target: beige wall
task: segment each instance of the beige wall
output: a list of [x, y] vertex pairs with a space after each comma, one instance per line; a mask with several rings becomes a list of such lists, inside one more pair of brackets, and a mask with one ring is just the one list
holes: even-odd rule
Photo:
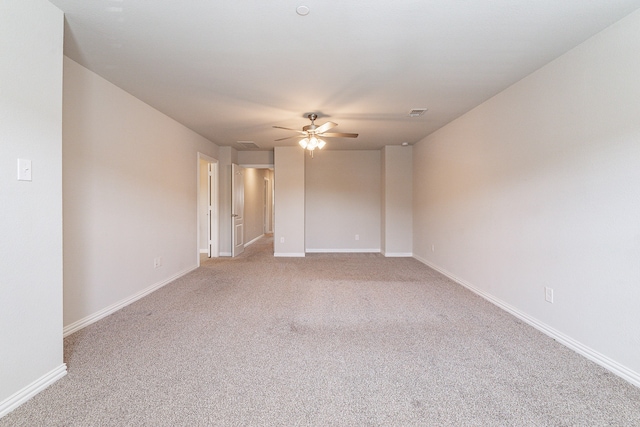
[[259, 151], [253, 150], [255, 151], [239, 151], [238, 154], [237, 161], [240, 166], [248, 167], [261, 168], [265, 168], [272, 167], [274, 163], [274, 150], [265, 151], [261, 150]]
[[380, 252], [381, 192], [380, 151], [332, 151], [328, 150], [319, 152], [312, 158], [306, 154], [306, 184], [305, 188], [306, 208], [306, 252]]
[[382, 149], [381, 169], [382, 167], [381, 236], [382, 253], [388, 257], [405, 257], [412, 256], [413, 236], [413, 198], [412, 189], [413, 169], [412, 146], [387, 146]]
[[[215, 159], [218, 155], [218, 147], [66, 57], [64, 63], [63, 179], [64, 197], [64, 331], [68, 333], [89, 323], [196, 267], [198, 261], [197, 224], [198, 151]], [[154, 258], [162, 258], [162, 265], [154, 269]]]
[[274, 173], [275, 205], [275, 213], [274, 248], [275, 256], [305, 257], [305, 152], [298, 147], [276, 147], [274, 158], [275, 169]]
[[[63, 13], [47, 1], [7, 0], [0, 2], [0, 108], [0, 361], [0, 417], [66, 373], [62, 350], [62, 80]], [[31, 160], [32, 181], [17, 181], [17, 162], [18, 158]]]
[[[636, 12], [599, 34], [423, 140], [414, 147], [414, 254], [577, 350], [640, 386], [640, 263], [640, 33], [640, 12]], [[554, 289], [554, 303], [545, 302], [545, 286]]]

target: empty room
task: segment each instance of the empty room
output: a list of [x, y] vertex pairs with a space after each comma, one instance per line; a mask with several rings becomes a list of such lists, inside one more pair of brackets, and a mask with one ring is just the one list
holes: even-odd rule
[[467, 426], [640, 425], [640, 0], [550, 1], [277, 1], [5, 0], [0, 5], [0, 212], [0, 426], [166, 425]]

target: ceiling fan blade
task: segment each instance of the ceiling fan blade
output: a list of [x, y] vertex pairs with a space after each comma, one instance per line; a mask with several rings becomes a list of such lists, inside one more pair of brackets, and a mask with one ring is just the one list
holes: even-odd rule
[[275, 141], [281, 141], [294, 138], [300, 138], [302, 137], [298, 135], [295, 135], [287, 137], [274, 140]]
[[359, 134], [353, 133], [323, 133], [318, 135], [318, 136], [323, 137], [336, 137], [353, 138], [357, 138]]
[[327, 122], [322, 125], [316, 128], [315, 131], [316, 134], [320, 134], [333, 128], [339, 125], [333, 122]]
[[271, 126], [274, 128], [288, 130], [297, 132], [302, 134], [306, 134], [307, 133], [299, 130], [300, 129], [295, 129], [289, 128], [278, 126]]

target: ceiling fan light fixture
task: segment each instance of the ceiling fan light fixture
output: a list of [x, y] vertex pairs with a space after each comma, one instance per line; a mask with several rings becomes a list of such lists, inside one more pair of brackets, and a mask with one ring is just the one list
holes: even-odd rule
[[[355, 138], [359, 135], [355, 133], [343, 133], [327, 132], [339, 124], [332, 122], [327, 122], [319, 126], [314, 123], [317, 118], [317, 114], [313, 113], [309, 113], [307, 116], [312, 123], [309, 125], [305, 126], [300, 130], [279, 126], [273, 126], [273, 128], [295, 131], [305, 136], [297, 142], [302, 148], [308, 150], [313, 158], [314, 149], [322, 149], [326, 144], [325, 140], [318, 138], [333, 138], [337, 137], [344, 138]], [[277, 139], [274, 141], [280, 141], [292, 138], [300, 138], [300, 135], [295, 135], [289, 137]]]
[[317, 137], [313, 136], [312, 136], [309, 138], [308, 149], [312, 150], [318, 147], [319, 141]]

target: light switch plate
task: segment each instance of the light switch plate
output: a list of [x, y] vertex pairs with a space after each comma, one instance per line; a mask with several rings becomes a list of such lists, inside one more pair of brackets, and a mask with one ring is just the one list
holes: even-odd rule
[[18, 174], [17, 179], [20, 181], [32, 181], [32, 177], [31, 160], [23, 159], [18, 159]]

